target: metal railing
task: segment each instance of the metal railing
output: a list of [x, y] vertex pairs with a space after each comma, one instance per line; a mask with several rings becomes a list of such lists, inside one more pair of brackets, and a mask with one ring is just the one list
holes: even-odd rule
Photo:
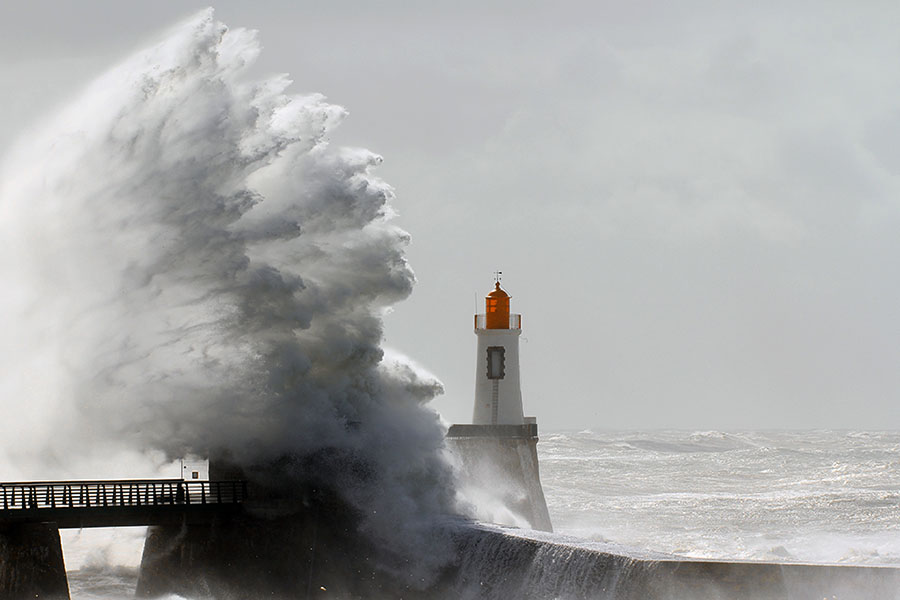
[[181, 505], [240, 504], [247, 498], [247, 481], [186, 481], [176, 480], [131, 480], [26, 482], [0, 483], [0, 509], [7, 511], [18, 510], [73, 508], [79, 509], [109, 507], [143, 507]]
[[[511, 313], [509, 316], [509, 320], [508, 329], [521, 329], [521, 314], [517, 314]], [[474, 325], [475, 329], [487, 329], [487, 319], [485, 314], [475, 314], [475, 323]]]

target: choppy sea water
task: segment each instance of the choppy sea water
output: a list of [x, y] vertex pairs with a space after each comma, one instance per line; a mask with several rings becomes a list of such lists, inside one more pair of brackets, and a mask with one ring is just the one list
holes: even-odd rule
[[545, 433], [538, 444], [542, 482], [556, 532], [691, 557], [883, 565], [900, 563], [900, 432], [808, 431], [770, 432], [699, 432], [671, 431], [601, 432], [584, 431]]
[[[881, 565], [900, 564], [900, 432], [795, 431], [789, 432], [696, 432], [674, 431], [600, 432], [544, 432], [538, 445], [542, 480], [550, 512], [557, 533], [636, 548], [693, 557]], [[64, 539], [66, 554], [86, 553], [86, 568], [69, 573], [72, 600], [94, 600], [133, 597], [142, 535], [133, 531], [117, 540], [115, 551], [90, 549], [91, 540]], [[131, 568], [105, 567], [103, 562], [115, 562], [117, 556], [130, 563]]]

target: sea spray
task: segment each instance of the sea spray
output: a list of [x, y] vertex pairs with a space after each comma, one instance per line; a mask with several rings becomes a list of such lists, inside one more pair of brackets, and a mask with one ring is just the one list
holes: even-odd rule
[[287, 457], [284, 476], [292, 481], [308, 478], [328, 485], [360, 514], [362, 532], [381, 550], [380, 565], [421, 581], [444, 561], [446, 547], [431, 536], [431, 519], [452, 509], [451, 472], [441, 456], [442, 433], [436, 413], [422, 405], [440, 391], [440, 384], [401, 362], [383, 360], [381, 314], [411, 292], [414, 278], [403, 254], [409, 236], [390, 222], [392, 189], [372, 173], [382, 159], [366, 150], [330, 147], [327, 136], [347, 113], [318, 95], [291, 95], [285, 75], [254, 81], [246, 74], [260, 50], [254, 31], [225, 28], [207, 9], [174, 29], [162, 41], [113, 68], [19, 145], [3, 165], [0, 181], [0, 267], [5, 290], [0, 301], [0, 345], [3, 449], [10, 476], [71, 476], [74, 464], [99, 467], [91, 476], [106, 476], [116, 461], [157, 464], [188, 454], [226, 455], [245, 467]]

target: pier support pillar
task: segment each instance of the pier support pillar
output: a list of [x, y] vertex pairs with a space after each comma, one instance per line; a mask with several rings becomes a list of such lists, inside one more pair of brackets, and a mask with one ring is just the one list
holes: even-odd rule
[[[379, 576], [374, 570], [373, 550], [358, 536], [355, 516], [338, 501], [314, 501], [304, 506], [302, 500], [291, 510], [285, 512], [285, 506], [251, 506], [245, 514], [207, 525], [167, 526], [149, 527], [145, 542], [136, 594], [140, 598], [156, 598], [173, 594], [190, 597], [291, 599], [300, 598], [368, 598], [372, 589], [380, 593], [377, 584]], [[383, 597], [400, 597], [389, 592]], [[366, 592], [355, 591], [360, 585]]]
[[69, 591], [58, 527], [52, 523], [29, 523], [8, 526], [0, 530], [0, 598], [7, 600], [19, 600], [40, 598], [46, 600], [70, 600]]

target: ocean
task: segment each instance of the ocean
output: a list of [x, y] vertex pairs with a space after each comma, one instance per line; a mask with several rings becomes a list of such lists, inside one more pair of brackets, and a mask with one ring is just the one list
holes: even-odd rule
[[726, 432], [655, 431], [609, 432], [546, 432], [538, 445], [543, 486], [556, 533], [691, 557], [879, 565], [900, 563], [900, 432], [816, 431]]
[[[556, 534], [638, 549], [700, 558], [877, 565], [900, 565], [900, 432], [810, 431], [749, 432], [631, 431], [570, 431], [543, 433], [538, 445], [543, 486]], [[67, 535], [64, 552], [78, 556], [87, 567], [69, 573], [73, 600], [129, 598], [136, 581], [141, 538], [139, 529], [117, 539], [108, 547], [79, 548], [80, 539]]]

